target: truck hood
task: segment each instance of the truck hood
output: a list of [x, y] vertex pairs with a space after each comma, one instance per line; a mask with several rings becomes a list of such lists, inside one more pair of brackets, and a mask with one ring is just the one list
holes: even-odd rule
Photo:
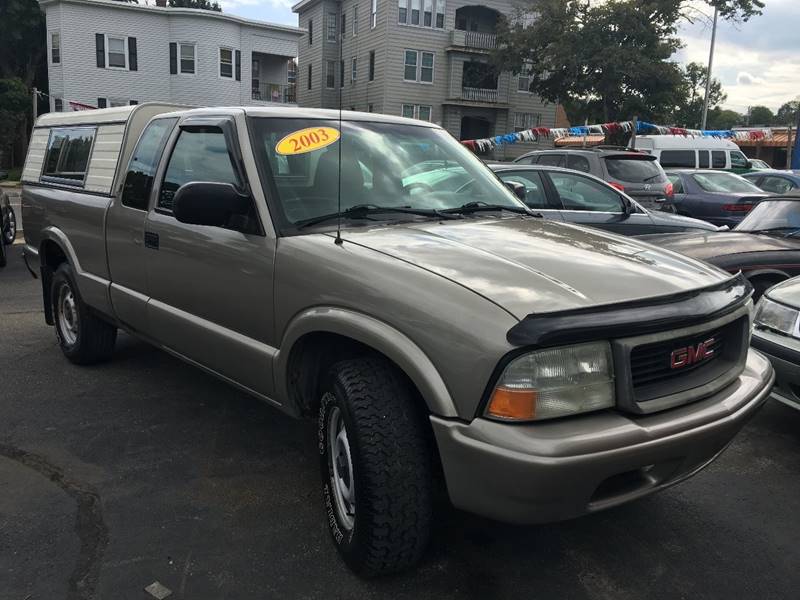
[[497, 219], [467, 219], [456, 222], [430, 222], [346, 230], [342, 232], [343, 239], [420, 267], [472, 290], [505, 309], [519, 319], [533, 313], [543, 313], [666, 296], [710, 286], [730, 278], [728, 274], [696, 260], [665, 251], [637, 240], [612, 235], [596, 230], [546, 220], [514, 218]]
[[783, 238], [760, 234], [733, 231], [731, 232], [700, 232], [694, 233], [646, 235], [639, 238], [651, 244], [702, 260], [710, 260], [720, 256], [753, 252], [764, 252], [790, 250], [798, 250], [800, 246], [797, 241], [790, 238]]

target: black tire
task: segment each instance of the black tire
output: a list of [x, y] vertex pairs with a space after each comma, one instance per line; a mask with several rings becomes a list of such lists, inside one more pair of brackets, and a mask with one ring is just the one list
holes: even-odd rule
[[14, 243], [16, 236], [16, 217], [12, 207], [9, 206], [2, 229], [2, 243], [6, 245], [10, 245]]
[[87, 365], [109, 360], [112, 354], [117, 334], [117, 328], [94, 315], [80, 297], [72, 268], [68, 263], [62, 263], [54, 273], [51, 284], [50, 299], [57, 338], [63, 354], [73, 363]]
[[[344, 361], [334, 365], [323, 387], [318, 416], [318, 437], [324, 502], [328, 524], [335, 544], [348, 566], [359, 575], [367, 577], [397, 572], [416, 564], [422, 556], [429, 541], [432, 519], [432, 487], [431, 448], [425, 428], [425, 416], [415, 402], [408, 383], [392, 365], [380, 358], [363, 358]], [[343, 422], [351, 460], [351, 486], [355, 499], [352, 523], [348, 525], [338, 505], [334, 468], [335, 452], [331, 443], [331, 422]]]

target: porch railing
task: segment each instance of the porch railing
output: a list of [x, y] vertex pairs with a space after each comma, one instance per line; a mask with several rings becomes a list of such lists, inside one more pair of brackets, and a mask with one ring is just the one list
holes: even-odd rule
[[486, 49], [490, 50], [496, 48], [496, 34], [492, 33], [486, 33], [474, 31], [465, 31], [465, 46], [472, 48]]
[[487, 89], [468, 87], [462, 87], [462, 99], [470, 101], [493, 103], [498, 103], [498, 93], [497, 89]]
[[296, 103], [296, 87], [292, 84], [281, 84], [252, 81], [252, 99], [258, 101], [281, 103]]

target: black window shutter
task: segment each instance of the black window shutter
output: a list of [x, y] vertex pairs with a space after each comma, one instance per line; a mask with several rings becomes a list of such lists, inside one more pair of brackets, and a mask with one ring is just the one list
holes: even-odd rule
[[177, 43], [169, 43], [169, 64], [170, 74], [177, 74]]
[[106, 108], [107, 106], [106, 98], [98, 97], [97, 101], [98, 107], [99, 108]]
[[101, 68], [105, 68], [105, 58], [104, 35], [99, 33], [95, 35], [96, 41], [96, 61], [97, 67]]
[[136, 37], [128, 37], [128, 56], [129, 70], [134, 71], [138, 70], [137, 49]]
[[130, 100], [129, 103], [129, 105], [134, 106], [134, 105], [138, 105], [138, 101], [136, 100]]
[[235, 54], [235, 79], [240, 82], [241, 79], [241, 51], [236, 49]]

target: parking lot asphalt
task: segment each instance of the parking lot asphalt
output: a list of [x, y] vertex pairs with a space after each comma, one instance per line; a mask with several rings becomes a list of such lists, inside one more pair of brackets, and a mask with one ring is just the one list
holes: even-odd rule
[[384, 579], [364, 582], [348, 572], [330, 543], [321, 504], [312, 427], [287, 417], [190, 366], [129, 336], [121, 335], [113, 362], [96, 367], [76, 367], [63, 358], [42, 315], [39, 283], [29, 277], [14, 246], [7, 269], [0, 269], [0, 598], [18, 600], [107, 598], [116, 600], [153, 598], [143, 589], [157, 580], [172, 592], [171, 598], [209, 599], [272, 598], [557, 599], [726, 598], [797, 598], [800, 587], [800, 414], [771, 399], [716, 463], [686, 483], [632, 504], [566, 523], [516, 528], [448, 509], [439, 516], [431, 548], [418, 570]]

